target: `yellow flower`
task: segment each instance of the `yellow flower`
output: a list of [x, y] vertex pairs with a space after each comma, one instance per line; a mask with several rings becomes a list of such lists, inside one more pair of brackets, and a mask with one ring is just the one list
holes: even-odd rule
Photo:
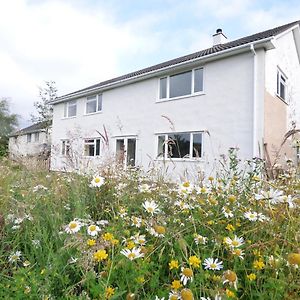
[[136, 280], [138, 283], [143, 284], [145, 282], [145, 278], [142, 276], [140, 276], [136, 278]]
[[164, 226], [156, 225], [155, 224], [154, 229], [157, 234], [165, 234], [166, 230]]
[[106, 233], [102, 236], [105, 241], [112, 241], [114, 238], [113, 234], [109, 233]]
[[226, 289], [226, 293], [227, 297], [235, 298], [235, 293], [228, 289]]
[[92, 239], [88, 239], [87, 241], [87, 245], [91, 247], [95, 245], [96, 244], [96, 240]]
[[300, 254], [298, 253], [290, 253], [288, 256], [288, 262], [292, 265], [298, 265], [299, 267], [300, 263]]
[[177, 290], [181, 288], [182, 286], [182, 285], [180, 281], [181, 280], [174, 280], [172, 283], [171, 288], [175, 290]]
[[171, 260], [171, 262], [169, 262], [169, 268], [170, 270], [174, 269], [178, 269], [179, 267], [179, 265], [178, 260]]
[[132, 241], [128, 241], [126, 247], [126, 248], [131, 249], [133, 249], [135, 247], [135, 243]]
[[234, 203], [236, 200], [236, 196], [234, 195], [229, 195], [228, 197], [228, 201], [232, 203]]
[[256, 270], [260, 270], [264, 268], [265, 266], [264, 261], [263, 263], [262, 259], [258, 259], [260, 260], [256, 260], [253, 262], [253, 266]]
[[250, 281], [254, 281], [256, 279], [256, 275], [254, 273], [250, 273], [252, 274], [247, 275], [247, 277]]
[[208, 178], [209, 181], [213, 181], [214, 179], [214, 177], [210, 176]]
[[208, 221], [207, 222], [208, 225], [213, 225], [214, 223], [214, 221], [212, 220]]
[[106, 299], [110, 299], [114, 294], [115, 293], [115, 289], [111, 287], [107, 287], [105, 293], [105, 295]]
[[181, 299], [184, 300], [192, 300], [194, 299], [192, 291], [189, 289], [186, 288], [182, 290], [180, 294], [181, 295]]
[[102, 249], [100, 250], [99, 250], [96, 252], [95, 252], [93, 256], [95, 260], [99, 262], [103, 260], [107, 259], [108, 255], [106, 252], [106, 250]]
[[191, 256], [189, 259], [189, 264], [193, 267], [197, 268], [200, 267], [201, 261], [197, 256]]
[[232, 224], [228, 224], [226, 227], [227, 230], [230, 231], [230, 232], [235, 230], [235, 228]]
[[215, 282], [217, 282], [221, 281], [221, 276], [213, 274], [215, 275], [212, 276], [212, 280]]
[[117, 245], [119, 242], [119, 240], [115, 239], [114, 239], [111, 241], [112, 245]]

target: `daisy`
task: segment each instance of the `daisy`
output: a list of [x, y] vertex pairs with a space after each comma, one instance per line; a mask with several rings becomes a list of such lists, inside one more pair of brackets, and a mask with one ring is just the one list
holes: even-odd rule
[[225, 238], [224, 241], [227, 245], [233, 248], [235, 248], [239, 247], [244, 244], [244, 238], [242, 237], [238, 237], [235, 235], [233, 239], [232, 239], [228, 237]]
[[146, 240], [145, 235], [140, 235], [138, 232], [137, 234], [131, 237], [131, 238], [135, 244], [137, 244], [141, 245], [141, 246], [146, 244]]
[[209, 258], [205, 259], [203, 264], [206, 270], [208, 269], [213, 270], [219, 270], [223, 268], [223, 262], [221, 261], [219, 262], [217, 257], [215, 260], [212, 258]]
[[131, 220], [132, 221], [131, 225], [136, 227], [139, 228], [141, 227], [142, 222], [142, 218], [137, 217], [133, 216], [132, 215]]
[[68, 233], [72, 234], [77, 233], [80, 229], [82, 225], [79, 221], [74, 220], [72, 221], [66, 226], [65, 231]]
[[169, 294], [169, 296], [168, 300], [180, 300], [181, 298], [179, 292], [175, 291], [172, 290]]
[[190, 209], [190, 205], [189, 205], [183, 201], [181, 200], [179, 200], [175, 202], [174, 205], [179, 207], [179, 208], [183, 210]]
[[11, 263], [15, 263], [19, 261], [20, 261], [21, 257], [22, 256], [21, 251], [17, 251], [13, 253], [9, 256], [8, 261]]
[[101, 231], [101, 230], [97, 225], [91, 224], [93, 225], [89, 225], [87, 229], [87, 233], [91, 236], [96, 236], [99, 234], [97, 233]]
[[153, 216], [153, 214], [155, 214], [159, 212], [160, 210], [159, 211], [158, 206], [153, 200], [151, 201], [145, 201], [142, 206], [143, 206], [145, 210]]
[[141, 248], [134, 248], [131, 250], [130, 250], [126, 248], [127, 249], [123, 249], [120, 253], [124, 255], [129, 259], [132, 261], [132, 260], [143, 257], [144, 255], [144, 253], [141, 253]]
[[156, 237], [164, 237], [166, 232], [166, 230], [164, 226], [156, 225], [155, 226], [147, 228], [147, 231], [152, 235]]
[[244, 251], [238, 248], [234, 249], [233, 249], [231, 253], [232, 253], [232, 255], [236, 256], [243, 260], [244, 258]]
[[238, 279], [236, 273], [234, 271], [228, 270], [224, 272], [222, 277], [223, 283], [223, 284], [228, 283], [229, 283], [230, 286], [234, 286], [234, 287], [237, 291], [237, 283]]
[[199, 234], [196, 234], [194, 238], [195, 243], [198, 245], [199, 244], [203, 244], [204, 246], [207, 242], [207, 240], [208, 238], [203, 236]]
[[258, 216], [256, 212], [249, 211], [245, 213], [244, 212], [244, 217], [249, 220], [252, 221], [256, 221], [258, 218]]
[[150, 186], [149, 185], [144, 183], [145, 184], [141, 184], [138, 188], [139, 192], [142, 193], [146, 193], [150, 191]]
[[272, 204], [276, 204], [280, 203], [284, 201], [284, 198], [283, 191], [277, 190], [272, 188], [271, 187], [269, 191], [261, 191], [260, 194], [256, 194], [255, 197], [256, 200], [267, 200]]
[[187, 182], [182, 182], [184, 183], [180, 184], [179, 188], [179, 192], [183, 194], [191, 194], [193, 190], [194, 187], [193, 186], [189, 181], [185, 181]]
[[257, 213], [257, 217], [258, 221], [262, 222], [267, 221], [271, 220], [270, 219], [270, 218], [266, 216], [261, 213]]
[[105, 183], [105, 179], [102, 177], [98, 175], [94, 176], [94, 177], [90, 184], [91, 187], [100, 187]]
[[222, 210], [222, 212], [226, 218], [232, 218], [234, 216], [231, 210], [227, 207], [223, 207]]
[[184, 284], [182, 285], [186, 285], [188, 281], [193, 281], [193, 273], [192, 269], [183, 267], [181, 269], [180, 277], [181, 275], [180, 281]]

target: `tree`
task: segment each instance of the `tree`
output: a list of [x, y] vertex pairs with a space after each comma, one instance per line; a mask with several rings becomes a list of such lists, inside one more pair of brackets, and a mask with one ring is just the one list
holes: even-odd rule
[[3, 98], [1, 99], [0, 100], [0, 157], [6, 155], [8, 147], [8, 143], [9, 135], [10, 134], [15, 130], [15, 128], [18, 124], [18, 115], [14, 114], [11, 114], [9, 108], [9, 103], [7, 98]]
[[45, 87], [39, 87], [39, 101], [34, 102], [34, 105], [36, 109], [37, 115], [31, 115], [31, 121], [35, 123], [40, 122], [46, 122], [50, 124], [52, 120], [53, 112], [52, 105], [49, 103], [57, 97], [57, 90], [55, 81], [46, 81], [45, 83]]

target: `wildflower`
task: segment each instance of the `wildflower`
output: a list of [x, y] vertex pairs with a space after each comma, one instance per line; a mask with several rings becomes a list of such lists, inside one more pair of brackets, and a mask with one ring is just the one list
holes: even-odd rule
[[102, 236], [105, 241], [112, 241], [114, 239], [114, 235], [110, 233], [106, 233]]
[[146, 240], [145, 235], [141, 235], [138, 233], [132, 237], [131, 238], [135, 244], [137, 244], [141, 245], [141, 246], [146, 244]]
[[213, 180], [214, 182], [214, 177], [210, 176], [209, 175], [208, 180], [212, 182]]
[[127, 212], [125, 208], [124, 207], [120, 207], [119, 210], [118, 214], [121, 218], [125, 218], [123, 217], [127, 216]]
[[133, 249], [135, 247], [135, 243], [132, 241], [128, 241], [126, 247], [128, 249]]
[[189, 263], [192, 267], [199, 268], [200, 266], [201, 260], [196, 256], [193, 256], [189, 257]]
[[251, 274], [247, 275], [248, 280], [250, 281], [254, 281], [256, 279], [256, 275], [253, 273], [249, 273]]
[[196, 234], [194, 238], [195, 243], [198, 245], [199, 244], [203, 244], [204, 246], [207, 242], [207, 237], [205, 237], [199, 234]]
[[233, 239], [232, 239], [228, 237], [225, 238], [224, 241], [227, 245], [233, 248], [235, 248], [239, 247], [244, 244], [244, 240], [243, 237], [238, 237], [235, 235]]
[[23, 263], [24, 268], [25, 267], [28, 267], [31, 263], [27, 260], [26, 259]]
[[133, 216], [131, 218], [132, 223], [131, 225], [136, 227], [139, 228], [141, 227], [142, 222], [142, 218], [137, 217]]
[[228, 196], [228, 200], [230, 203], [234, 203], [236, 200], [236, 196], [234, 195], [230, 195]]
[[236, 256], [243, 260], [244, 258], [244, 254], [243, 250], [242, 250], [238, 248], [234, 249], [233, 249], [231, 253], [235, 256]]
[[102, 177], [98, 175], [96, 175], [93, 179], [90, 184], [91, 187], [100, 187], [105, 183], [105, 179]]
[[235, 293], [232, 291], [228, 289], [226, 289], [226, 296], [230, 298], [235, 298]]
[[9, 256], [8, 261], [11, 263], [15, 263], [19, 261], [20, 261], [21, 255], [22, 257], [21, 251], [17, 251], [13, 253]]
[[212, 258], [208, 258], [206, 259], [205, 259], [203, 264], [205, 267], [205, 269], [215, 270], [219, 270], [223, 268], [223, 263], [222, 261], [218, 261], [218, 258], [215, 259], [215, 260]]
[[94, 246], [96, 244], [96, 240], [92, 239], [88, 239], [87, 241], [87, 245], [90, 247]]
[[179, 281], [181, 280], [174, 280], [171, 285], [171, 287], [173, 290], [177, 290], [181, 288], [182, 286], [181, 282]]
[[232, 218], [234, 216], [231, 210], [227, 207], [223, 207], [222, 210], [222, 212], [226, 218]]
[[73, 264], [77, 262], [78, 258], [71, 257], [68, 261], [68, 264]]
[[260, 260], [256, 260], [253, 262], [253, 266], [256, 270], [260, 270], [264, 268], [265, 266], [264, 261], [263, 263], [262, 259], [258, 259]]
[[92, 224], [93, 225], [88, 226], [87, 233], [91, 236], [97, 236], [98, 232], [102, 230], [96, 225]]
[[140, 276], [136, 278], [136, 280], [138, 283], [143, 284], [145, 282], [145, 278], [142, 276]]
[[[222, 300], [222, 299], [219, 295], [218, 293], [217, 296], [216, 294], [214, 300]], [[213, 300], [209, 297], [205, 298], [207, 297], [200, 297], [201, 300]]]
[[181, 200], [179, 200], [175, 202], [174, 205], [177, 206], [182, 210], [186, 210], [191, 208], [190, 205]]
[[186, 285], [189, 280], [192, 282], [193, 280], [193, 273], [192, 269], [188, 268], [186, 268], [182, 267], [181, 270], [181, 275], [180, 273], [181, 278], [181, 282], [183, 282], [183, 285]]
[[227, 224], [227, 226], [225, 227], [229, 232], [230, 230], [230, 232], [235, 230], [235, 227], [231, 224]]
[[192, 291], [189, 289], [186, 288], [182, 290], [180, 294], [181, 295], [181, 299], [184, 300], [192, 300], [194, 299]]
[[153, 216], [153, 214], [155, 214], [159, 212], [160, 210], [159, 211], [158, 206], [153, 200], [151, 201], [145, 201], [142, 206], [143, 206], [145, 210]]
[[284, 198], [284, 202], [287, 203], [290, 209], [294, 208], [298, 205], [293, 201], [295, 201], [294, 197], [293, 199], [291, 195], [286, 196]]
[[256, 221], [258, 219], [257, 214], [256, 212], [249, 211], [245, 213], [244, 212], [244, 217], [249, 220], [252, 221]]
[[127, 249], [123, 249], [120, 253], [124, 255], [129, 259], [132, 261], [132, 260], [143, 257], [144, 255], [144, 253], [141, 253], [141, 248], [134, 248], [131, 250]]
[[108, 255], [105, 249], [101, 249], [99, 250], [93, 254], [94, 259], [99, 262], [103, 260], [107, 259]]
[[144, 183], [145, 184], [141, 184], [138, 188], [140, 193], [146, 193], [150, 191], [150, 186], [149, 185]]
[[223, 284], [228, 283], [230, 284], [228, 285], [234, 286], [234, 287], [237, 291], [237, 283], [238, 279], [236, 273], [234, 271], [228, 270], [223, 273], [222, 281], [223, 279]]
[[110, 299], [114, 294], [115, 293], [115, 289], [111, 287], [107, 287], [105, 293], [105, 295], [106, 299]]
[[79, 221], [74, 220], [72, 221], [66, 226], [65, 231], [68, 233], [72, 234], [77, 233], [80, 229], [82, 225]]
[[271, 255], [268, 260], [268, 262], [271, 267], [275, 269], [279, 267], [280, 263], [280, 260], [279, 259], [275, 259], [273, 255]]
[[166, 231], [165, 227], [164, 226], [156, 225], [155, 224], [154, 229], [157, 234], [157, 236], [162, 237], [163, 237]]
[[175, 291], [171, 291], [169, 294], [169, 296], [168, 300], [179, 300], [180, 299], [180, 295], [179, 292]]
[[186, 181], [187, 182], [182, 182], [184, 183], [180, 184], [179, 188], [179, 192], [183, 193], [184, 194], [188, 194], [192, 193], [193, 189], [193, 185], [190, 182]]
[[260, 194], [256, 194], [255, 197], [256, 200], [266, 200], [271, 204], [276, 204], [280, 203], [284, 201], [284, 198], [283, 191], [276, 190], [272, 188], [268, 191], [261, 191], [261, 193]]
[[33, 190], [34, 193], [39, 191], [40, 190], [44, 190], [44, 191], [48, 190], [48, 188], [42, 185], [38, 185], [34, 187]]
[[288, 256], [288, 260], [289, 264], [294, 265], [300, 266], [300, 253], [290, 253]]
[[174, 269], [178, 269], [179, 267], [179, 265], [178, 260], [171, 260], [169, 263], [169, 268], [170, 270]]

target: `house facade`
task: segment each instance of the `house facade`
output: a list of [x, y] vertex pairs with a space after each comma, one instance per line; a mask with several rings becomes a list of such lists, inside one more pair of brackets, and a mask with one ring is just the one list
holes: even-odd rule
[[218, 162], [219, 155], [227, 154], [229, 148], [235, 147], [239, 148], [239, 156], [243, 159], [258, 157], [265, 158], [266, 154], [274, 160], [278, 154], [293, 158], [295, 149], [281, 145], [284, 135], [293, 124], [300, 126], [300, 114], [299, 110], [300, 96], [300, 37], [299, 22], [295, 22], [229, 42], [220, 29], [213, 37], [214, 45], [210, 48], [97, 84], [70, 94], [59, 97], [53, 101], [53, 120], [51, 166], [51, 170], [82, 170], [96, 168], [106, 160], [113, 158], [127, 166], [139, 166], [146, 170], [153, 166], [170, 173], [175, 177], [184, 176], [203, 170], [207, 173], [213, 172]]

